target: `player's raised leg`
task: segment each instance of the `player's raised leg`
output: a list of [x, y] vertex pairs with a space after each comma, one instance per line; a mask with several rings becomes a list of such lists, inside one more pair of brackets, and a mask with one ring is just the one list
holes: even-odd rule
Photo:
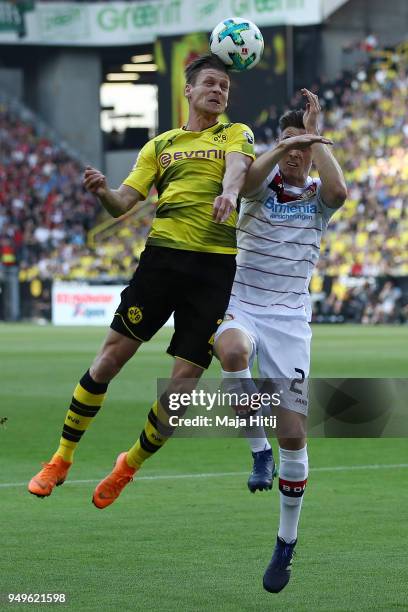
[[199, 379], [203, 372], [203, 368], [176, 357], [170, 383], [166, 391], [159, 400], [155, 401], [148, 415], [144, 428], [135, 444], [126, 452], [122, 452], [118, 457], [111, 473], [99, 483], [94, 492], [92, 501], [97, 508], [103, 509], [112, 504], [141, 467], [145, 460], [157, 452], [171, 436], [173, 429], [169, 425], [169, 416], [176, 413], [169, 410], [166, 399], [171, 393], [190, 393], [196, 386]]
[[51, 494], [55, 486], [61, 485], [65, 481], [68, 471], [72, 464], [75, 450], [79, 442], [102, 406], [109, 383], [122, 367], [134, 354], [141, 345], [141, 341], [124, 336], [113, 330], [109, 330], [108, 334], [100, 351], [89, 370], [83, 376], [75, 388], [68, 411], [66, 415], [58, 448], [48, 463], [45, 463], [43, 469], [30, 480], [28, 487], [29, 492], [39, 497], [45, 497]]
[[[255, 351], [254, 341], [249, 334], [242, 328], [236, 327], [236, 322], [227, 321], [222, 324], [217, 332], [214, 347], [215, 352], [221, 362], [223, 382], [225, 390], [232, 393], [252, 395], [259, 392], [252, 378], [250, 367], [251, 356]], [[266, 436], [264, 428], [260, 425], [243, 428], [251, 448], [253, 460], [253, 467], [247, 483], [249, 490], [253, 493], [257, 490], [264, 490], [271, 489], [276, 471], [271, 446]]]
[[[172, 307], [165, 318], [161, 317], [160, 328], [166, 321], [170, 313], [174, 311], [174, 333], [166, 352], [174, 357], [173, 371], [166, 389], [154, 404], [149, 412], [145, 426], [139, 438], [130, 450], [120, 455], [112, 472], [96, 487], [93, 497], [93, 504], [101, 509], [113, 503], [144, 461], [157, 452], [172, 434], [172, 430], [169, 426], [169, 416], [176, 414], [167, 406], [168, 396], [173, 393], [190, 393], [195, 387], [204, 370], [209, 367], [212, 357], [212, 342], [215, 332], [228, 304], [229, 294], [235, 271], [235, 258], [217, 255], [194, 253], [188, 255], [176, 250], [173, 254], [160, 251], [158, 260], [161, 265], [169, 266], [172, 261], [172, 268], [165, 269], [157, 286], [163, 293], [160, 299], [151, 304], [151, 309], [157, 308], [156, 303], [165, 303], [172, 299]], [[148, 309], [144, 307], [143, 320], [147, 317]], [[146, 276], [146, 280], [151, 286], [151, 280]]]
[[282, 409], [279, 421], [279, 456], [280, 460], [279, 477], [280, 505], [280, 519], [276, 545], [272, 558], [265, 572], [263, 579], [264, 588], [269, 592], [278, 593], [286, 586], [290, 578], [294, 551], [297, 541], [299, 520], [302, 506], [303, 497], [307, 482], [308, 474], [308, 458], [306, 440], [306, 417], [302, 414], [288, 410]]

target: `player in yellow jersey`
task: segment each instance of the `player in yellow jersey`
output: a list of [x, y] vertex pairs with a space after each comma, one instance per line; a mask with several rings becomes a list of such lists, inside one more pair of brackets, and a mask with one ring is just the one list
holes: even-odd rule
[[121, 301], [101, 350], [75, 389], [65, 421], [59, 447], [51, 459], [28, 485], [29, 493], [42, 497], [50, 495], [55, 486], [63, 483], [72, 464], [74, 451], [83, 434], [101, 407], [109, 383], [142, 344], [154, 335], [174, 312], [175, 330], [167, 351], [175, 359], [168, 390], [152, 406], [142, 433], [133, 447], [118, 456], [114, 469], [95, 489], [92, 502], [99, 508], [105, 508], [115, 500], [145, 460], [159, 449], [173, 432], [168, 425], [169, 410], [166, 399], [170, 393], [191, 392], [212, 358], [212, 338], [226, 310], [234, 277], [236, 246], [235, 231], [237, 198], [244, 184], [247, 171], [254, 157], [252, 131], [244, 124], [222, 124], [217, 120], [227, 106], [230, 82], [226, 66], [214, 56], [208, 55], [197, 59], [187, 67], [185, 93], [189, 103], [189, 118], [186, 126], [163, 133], [147, 143], [141, 151], [132, 172], [117, 190], [109, 189], [104, 174], [88, 166], [84, 176], [84, 187], [97, 195], [105, 209], [114, 217], [119, 217], [145, 199], [152, 185], [156, 185], [159, 197], [156, 215], [137, 269], [129, 284], [122, 293]]

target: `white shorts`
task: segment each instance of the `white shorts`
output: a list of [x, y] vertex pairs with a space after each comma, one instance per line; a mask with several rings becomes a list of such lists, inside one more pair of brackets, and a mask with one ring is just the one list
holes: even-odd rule
[[252, 349], [249, 366], [251, 369], [257, 355], [259, 375], [261, 379], [273, 379], [282, 384], [283, 392], [281, 406], [306, 415], [308, 411], [308, 388], [307, 380], [310, 369], [310, 349], [312, 333], [309, 324], [306, 320], [286, 317], [273, 316], [269, 314], [253, 313], [242, 309], [232, 301], [228, 307], [223, 323], [219, 326], [215, 335], [215, 341], [226, 329], [238, 329], [245, 333], [251, 341]]

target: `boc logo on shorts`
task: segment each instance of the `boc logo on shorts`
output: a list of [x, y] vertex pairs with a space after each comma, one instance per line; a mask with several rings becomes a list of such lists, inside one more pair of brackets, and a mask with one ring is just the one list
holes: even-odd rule
[[128, 310], [127, 314], [129, 321], [133, 324], [138, 324], [142, 320], [143, 316], [141, 309], [137, 306], [130, 306]]

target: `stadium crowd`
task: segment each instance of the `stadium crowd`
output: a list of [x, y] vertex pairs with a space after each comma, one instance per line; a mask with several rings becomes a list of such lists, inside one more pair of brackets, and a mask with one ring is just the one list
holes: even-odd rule
[[[348, 202], [334, 216], [322, 248], [322, 256], [311, 284], [316, 320], [376, 322], [407, 322], [408, 309], [403, 277], [408, 277], [408, 216], [404, 205], [408, 196], [408, 76], [404, 68], [363, 68], [355, 75], [342, 75], [335, 83], [316, 83], [311, 90], [319, 94], [324, 111], [324, 133], [335, 142], [335, 153], [345, 173], [349, 189]], [[94, 198], [82, 189], [82, 166], [59, 145], [40, 133], [33, 119], [3, 104], [0, 108], [0, 238], [3, 264], [19, 263], [21, 280], [44, 279], [127, 279], [138, 260], [154, 212], [136, 223], [130, 218], [118, 226], [117, 232], [91, 249], [87, 242], [87, 231], [98, 222], [101, 212]], [[271, 106], [254, 126], [258, 154], [270, 147], [277, 135], [278, 118], [283, 110]], [[290, 101], [290, 108], [302, 106], [302, 96], [298, 94]]]
[[[311, 284], [313, 296], [321, 295], [325, 275], [334, 279], [328, 298], [316, 316], [334, 320], [355, 320], [374, 323], [407, 319], [406, 300], [400, 287], [399, 278], [408, 276], [408, 215], [406, 209], [408, 193], [408, 109], [406, 103], [408, 92], [408, 75], [404, 68], [370, 66], [360, 70], [356, 75], [343, 74], [336, 82], [328, 84], [323, 82], [315, 84], [312, 90], [319, 95], [324, 111], [324, 134], [335, 142], [334, 152], [344, 171], [349, 191], [349, 196], [346, 205], [336, 213], [331, 222], [322, 249], [322, 256]], [[255, 130], [258, 154], [269, 148], [277, 136], [278, 120], [282, 110], [272, 106], [258, 123]], [[298, 94], [291, 100], [290, 107], [302, 107], [302, 96]], [[389, 283], [378, 282], [379, 278], [391, 278], [392, 292]], [[394, 297], [391, 304], [390, 292]]]
[[33, 122], [30, 114], [22, 114], [3, 103], [0, 107], [0, 234], [3, 256], [6, 245], [9, 265], [15, 260], [20, 265], [21, 273], [28, 269], [33, 269], [41, 277], [51, 277], [55, 272], [55, 268], [48, 263], [58, 253], [63, 253], [64, 259], [69, 262], [73, 254], [80, 251], [86, 243], [87, 232], [95, 222], [99, 211], [94, 198], [82, 189], [81, 180], [82, 169], [80, 163], [74, 159], [60, 146], [41, 133]]

